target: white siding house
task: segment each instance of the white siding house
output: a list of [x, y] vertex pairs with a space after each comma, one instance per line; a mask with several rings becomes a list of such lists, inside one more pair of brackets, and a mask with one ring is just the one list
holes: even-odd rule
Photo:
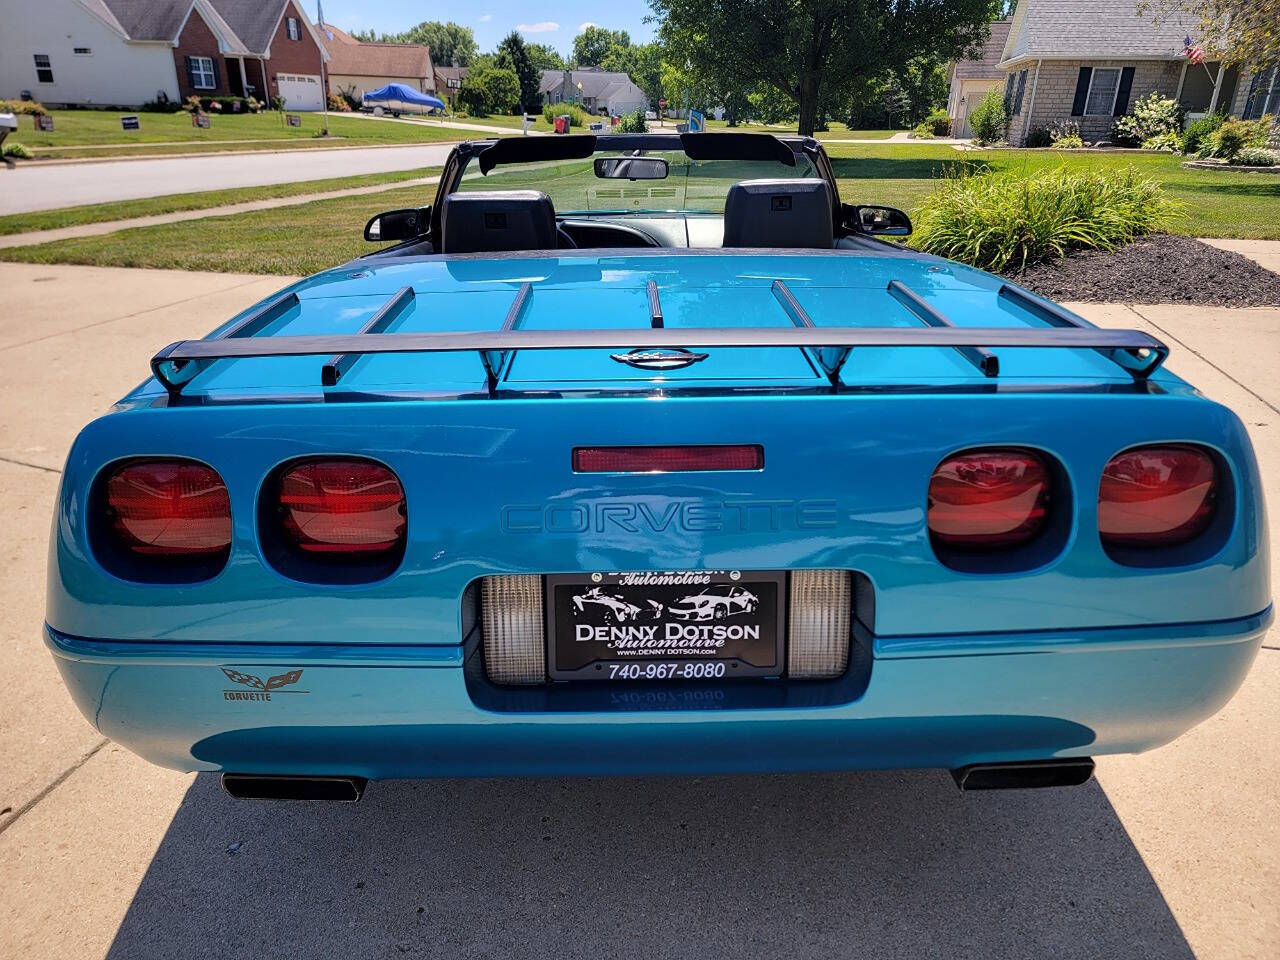
[[0, 98], [16, 99], [27, 90], [35, 100], [56, 104], [133, 105], [156, 99], [159, 92], [176, 101], [178, 97], [172, 41], [132, 41], [102, 0], [5, 0], [4, 26], [0, 31]]

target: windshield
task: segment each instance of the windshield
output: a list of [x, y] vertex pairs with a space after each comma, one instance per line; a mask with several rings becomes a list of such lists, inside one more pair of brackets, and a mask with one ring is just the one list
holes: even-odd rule
[[[681, 212], [723, 214], [728, 189], [738, 181], [768, 178], [811, 178], [820, 176], [809, 157], [797, 153], [795, 166], [760, 160], [692, 160], [681, 151], [599, 151], [590, 159], [502, 165], [481, 176], [476, 160], [469, 161], [457, 190], [461, 192], [533, 188], [549, 195], [557, 214]], [[639, 155], [667, 161], [667, 175], [660, 179], [631, 179], [596, 176], [596, 159], [631, 157]]]

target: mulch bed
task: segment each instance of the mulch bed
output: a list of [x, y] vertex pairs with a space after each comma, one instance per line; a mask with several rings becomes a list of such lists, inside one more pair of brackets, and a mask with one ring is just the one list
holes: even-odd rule
[[1158, 234], [1141, 239], [1115, 252], [1081, 251], [1068, 257], [1035, 266], [1020, 274], [1010, 273], [1008, 278], [1050, 299], [1064, 301], [1155, 303], [1178, 303], [1230, 307], [1280, 306], [1280, 276], [1242, 255], [1212, 247], [1192, 238]]

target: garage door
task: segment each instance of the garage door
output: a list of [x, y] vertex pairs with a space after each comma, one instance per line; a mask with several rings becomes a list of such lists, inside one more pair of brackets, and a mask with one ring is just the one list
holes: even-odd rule
[[321, 110], [323, 105], [320, 79], [319, 75], [296, 75], [280, 73], [277, 77], [280, 94], [285, 100], [285, 106], [288, 111], [306, 111]]

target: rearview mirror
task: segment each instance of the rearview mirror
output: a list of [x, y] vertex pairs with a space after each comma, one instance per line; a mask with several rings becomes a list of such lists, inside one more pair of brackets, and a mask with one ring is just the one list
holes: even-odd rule
[[426, 207], [385, 211], [374, 216], [366, 223], [364, 230], [364, 240], [374, 242], [401, 241], [413, 239], [426, 233], [430, 218], [430, 206]]
[[612, 157], [594, 159], [595, 177], [609, 179], [650, 180], [660, 180], [668, 177], [668, 164], [665, 159], [646, 157]]
[[847, 221], [849, 226], [861, 233], [879, 236], [906, 236], [912, 233], [912, 224], [907, 214], [896, 208], [881, 206], [860, 205], [845, 209], [852, 211]]

